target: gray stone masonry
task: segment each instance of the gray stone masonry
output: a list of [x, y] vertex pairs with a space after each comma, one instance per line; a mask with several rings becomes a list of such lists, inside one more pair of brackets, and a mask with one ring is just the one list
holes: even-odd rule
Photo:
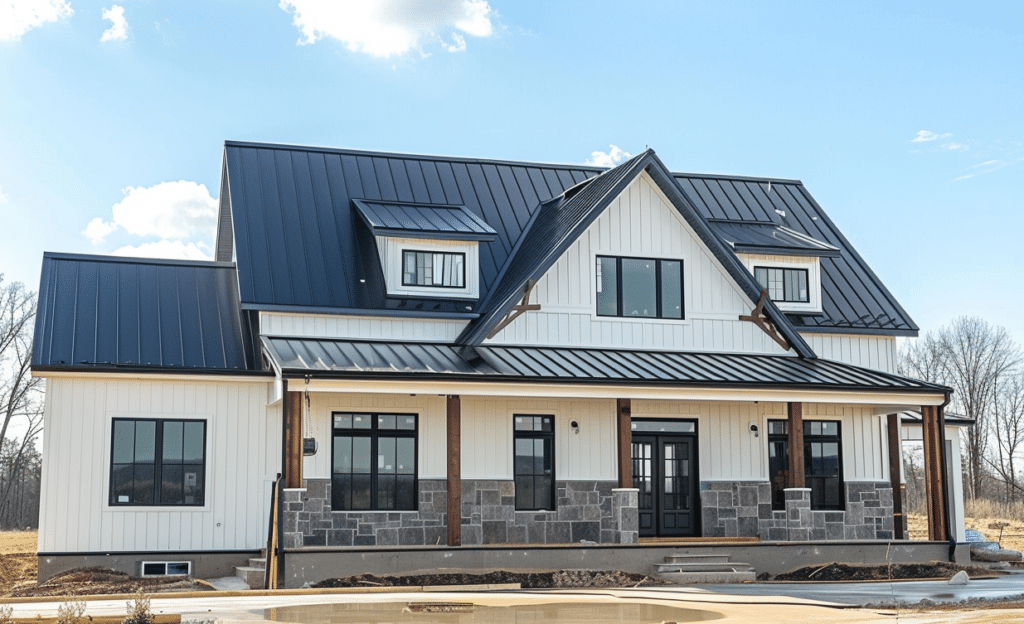
[[[501, 543], [637, 543], [637, 489], [615, 489], [615, 482], [591, 481], [561, 481], [556, 484], [556, 511], [515, 512], [515, 490], [513, 481], [464, 480], [462, 484], [462, 543], [466, 545]], [[447, 483], [443, 480], [420, 480], [417, 511], [386, 511], [348, 512], [331, 510], [331, 485], [329, 479], [307, 479], [304, 488], [284, 490], [284, 548], [318, 547], [444, 545], [447, 538]]]
[[633, 489], [617, 490], [615, 482], [597, 481], [556, 481], [555, 511], [515, 511], [515, 482], [491, 480], [462, 480], [462, 545], [519, 543], [546, 544], [589, 542], [598, 543], [637, 543], [637, 493]]
[[702, 532], [705, 537], [757, 537], [765, 541], [828, 541], [893, 539], [893, 514], [892, 491], [889, 482], [849, 482], [845, 484], [845, 510], [830, 511], [810, 509], [810, 488], [791, 488], [785, 490], [785, 510], [772, 510], [770, 485], [766, 482], [732, 481], [701, 482]]

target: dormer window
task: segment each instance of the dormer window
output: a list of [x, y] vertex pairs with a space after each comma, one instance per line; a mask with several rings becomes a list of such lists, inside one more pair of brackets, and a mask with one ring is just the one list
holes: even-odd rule
[[802, 268], [795, 268], [754, 266], [754, 276], [757, 282], [768, 289], [768, 296], [777, 303], [783, 302], [788, 303], [810, 303], [808, 269]]
[[422, 286], [452, 288], [465, 288], [466, 281], [465, 276], [466, 254], [455, 252], [437, 252], [413, 250], [403, 250], [403, 286]]
[[463, 206], [396, 202], [356, 199], [353, 203], [357, 212], [375, 238], [388, 296], [472, 299], [479, 298], [479, 243], [496, 239], [496, 232], [479, 217]]

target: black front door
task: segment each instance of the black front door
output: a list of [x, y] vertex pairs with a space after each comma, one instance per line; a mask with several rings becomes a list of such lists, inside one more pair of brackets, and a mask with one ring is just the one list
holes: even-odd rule
[[697, 514], [696, 435], [681, 435], [677, 433], [644, 432], [632, 434], [632, 450], [633, 484], [639, 491], [639, 535], [643, 537], [654, 537], [694, 536], [697, 532]]

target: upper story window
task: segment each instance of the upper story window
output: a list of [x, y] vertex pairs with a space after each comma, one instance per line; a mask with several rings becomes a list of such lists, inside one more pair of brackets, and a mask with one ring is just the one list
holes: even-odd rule
[[754, 266], [754, 276], [758, 283], [768, 289], [768, 295], [774, 302], [806, 303], [810, 302], [808, 282], [808, 269], [776, 267]]
[[596, 263], [597, 316], [610, 316], [673, 319], [684, 319], [682, 260], [597, 256]]
[[465, 253], [410, 250], [403, 250], [403, 286], [425, 286], [451, 288], [465, 288]]

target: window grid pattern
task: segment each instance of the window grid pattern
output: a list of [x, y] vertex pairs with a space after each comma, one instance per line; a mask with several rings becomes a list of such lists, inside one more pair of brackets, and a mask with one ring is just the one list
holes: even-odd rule
[[554, 416], [514, 415], [514, 462], [515, 506], [516, 510], [555, 510], [554, 439]]
[[114, 419], [112, 425], [110, 500], [111, 506], [203, 506], [205, 502], [205, 420]]
[[804, 303], [809, 303], [808, 270], [804, 269], [777, 267], [754, 267], [754, 274], [756, 281], [768, 290], [769, 297], [775, 302]]
[[680, 319], [685, 318], [683, 292], [682, 261], [646, 258], [632, 258], [596, 256], [596, 313], [600, 316], [638, 317], [645, 318]]
[[[804, 433], [805, 483], [811, 490], [811, 508], [821, 510], [842, 510], [845, 506], [843, 494], [841, 442], [841, 425], [836, 421], [804, 420]], [[774, 509], [785, 509], [784, 490], [787, 486], [789, 466], [788, 447], [788, 421], [773, 420], [768, 422], [769, 473], [772, 489], [772, 501]]]
[[369, 510], [416, 510], [417, 472], [417, 416], [406, 414], [333, 413], [332, 460], [332, 511]]
[[407, 286], [465, 288], [465, 253], [404, 250], [403, 255], [403, 270], [402, 285]]

